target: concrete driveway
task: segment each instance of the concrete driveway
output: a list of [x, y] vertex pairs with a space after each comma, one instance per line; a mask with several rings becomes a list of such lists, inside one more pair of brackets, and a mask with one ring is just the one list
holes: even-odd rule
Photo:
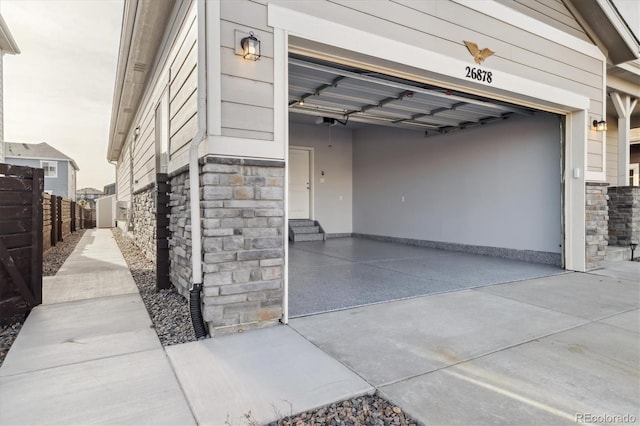
[[397, 404], [416, 419], [430, 425], [540, 424], [545, 425], [587, 423], [638, 422], [640, 405], [639, 302], [640, 263], [625, 262], [595, 274], [573, 273], [429, 296], [294, 319], [289, 324], [298, 332], [377, 388], [382, 395]]

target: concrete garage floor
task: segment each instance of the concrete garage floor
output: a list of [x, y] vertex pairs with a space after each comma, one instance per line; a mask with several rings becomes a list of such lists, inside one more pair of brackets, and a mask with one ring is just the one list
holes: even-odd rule
[[315, 242], [299, 242], [289, 245], [289, 314], [294, 317], [425, 295], [548, 276], [566, 272], [555, 266], [487, 256], [356, 238], [337, 238]]

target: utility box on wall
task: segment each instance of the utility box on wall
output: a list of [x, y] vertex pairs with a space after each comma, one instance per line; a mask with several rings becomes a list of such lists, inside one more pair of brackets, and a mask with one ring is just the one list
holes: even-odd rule
[[108, 196], [102, 197], [96, 200], [96, 224], [97, 228], [111, 228], [115, 226], [115, 206], [116, 202], [115, 199], [115, 195]]

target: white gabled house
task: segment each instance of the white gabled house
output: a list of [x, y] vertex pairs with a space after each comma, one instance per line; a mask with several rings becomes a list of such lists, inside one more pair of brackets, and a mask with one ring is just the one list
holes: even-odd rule
[[[607, 183], [625, 186], [629, 179], [629, 129], [637, 126], [635, 102], [639, 92], [638, 39], [610, 0], [526, 2], [499, 0], [370, 1], [126, 0], [107, 158], [117, 163], [118, 224], [157, 258], [162, 274], [186, 296], [189, 290], [203, 297], [203, 317], [212, 333], [287, 321], [289, 219], [318, 220], [327, 236], [350, 235], [429, 245], [561, 265], [568, 270], [585, 271], [599, 266], [607, 247]], [[259, 41], [259, 59], [243, 58], [242, 42], [251, 36]], [[609, 132], [596, 129], [606, 121]]]

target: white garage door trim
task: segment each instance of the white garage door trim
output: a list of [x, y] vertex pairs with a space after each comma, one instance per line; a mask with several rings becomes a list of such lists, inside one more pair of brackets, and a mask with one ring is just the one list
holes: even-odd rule
[[[590, 100], [586, 97], [566, 90], [487, 68], [495, 74], [494, 82], [483, 91], [470, 87], [465, 79], [465, 68], [467, 63], [450, 57], [413, 46], [288, 9], [274, 4], [268, 4], [268, 25], [274, 28], [274, 62], [280, 66], [274, 66], [274, 94], [277, 101], [274, 106], [274, 118], [282, 119], [275, 122], [274, 133], [281, 134], [285, 156], [288, 157], [288, 122], [287, 115], [288, 69], [287, 65], [288, 45], [288, 36], [293, 35], [306, 39], [425, 70], [446, 76], [459, 79], [461, 88], [468, 93], [506, 101], [547, 111], [566, 115], [567, 121], [566, 131], [564, 216], [565, 227], [564, 252], [565, 269], [580, 271], [586, 270], [585, 253], [585, 173], [587, 157], [586, 146]], [[288, 251], [285, 244], [283, 323], [288, 323]], [[502, 90], [512, 93], [513, 97], [509, 100], [497, 92]], [[285, 223], [288, 219], [287, 211], [288, 206], [285, 198]], [[443, 85], [439, 81], [432, 84]]]
[[[467, 87], [468, 83], [465, 77], [467, 62], [401, 42], [386, 38], [292, 10], [276, 5], [268, 4], [268, 23], [275, 28], [283, 30], [291, 35], [379, 58], [434, 72], [442, 75], [459, 79], [461, 86]], [[466, 92], [486, 96], [497, 89], [544, 101], [537, 108], [557, 113], [577, 110], [588, 109], [590, 104], [588, 98], [566, 90], [495, 70], [483, 65], [483, 69], [493, 72], [492, 83], [480, 82], [475, 83], [487, 86], [487, 94], [468, 88]], [[438, 81], [433, 83], [441, 85]]]

